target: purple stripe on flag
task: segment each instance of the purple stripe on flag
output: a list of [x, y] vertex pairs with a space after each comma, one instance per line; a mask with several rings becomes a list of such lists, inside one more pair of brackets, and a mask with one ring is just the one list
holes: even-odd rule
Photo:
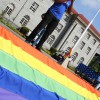
[[4, 89], [0, 88], [0, 100], [28, 100], [18, 95], [8, 91]]

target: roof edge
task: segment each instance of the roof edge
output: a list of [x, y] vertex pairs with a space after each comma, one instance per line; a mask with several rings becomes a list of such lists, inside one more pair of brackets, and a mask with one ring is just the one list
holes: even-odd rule
[[[85, 18], [83, 14], [79, 14], [73, 7], [72, 9], [72, 13], [74, 14], [78, 14], [79, 16], [86, 24], [87, 26], [90, 22], [86, 19], [86, 16]], [[90, 27], [100, 38], [100, 34], [97, 30], [93, 25], [92, 23]]]

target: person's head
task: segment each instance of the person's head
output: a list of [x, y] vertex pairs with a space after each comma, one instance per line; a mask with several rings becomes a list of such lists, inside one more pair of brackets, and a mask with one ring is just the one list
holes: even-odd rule
[[75, 0], [71, 0], [71, 5], [68, 9], [67, 11], [70, 15], [73, 5], [73, 4]]

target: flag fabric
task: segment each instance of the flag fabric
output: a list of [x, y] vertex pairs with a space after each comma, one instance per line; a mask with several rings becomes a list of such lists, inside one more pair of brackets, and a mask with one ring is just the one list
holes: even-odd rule
[[[6, 29], [4, 27], [0, 26], [0, 71], [0, 88], [5, 90], [6, 91], [15, 95], [22, 99], [17, 99], [19, 100], [100, 100], [100, 93], [88, 83], [78, 77], [61, 66], [54, 61], [49, 58], [31, 46], [27, 44], [12, 33]], [[0, 89], [0, 96], [2, 95], [2, 91]], [[9, 99], [5, 99], [3, 100], [7, 100]]]
[[0, 100], [26, 100], [26, 99], [20, 96], [9, 91], [2, 88], [0, 88]]
[[23, 96], [23, 97], [28, 99], [31, 100], [35, 99], [36, 100], [41, 100], [39, 99], [44, 100], [66, 100], [62, 98], [55, 93], [51, 92], [48, 91], [35, 84], [30, 81], [28, 81], [21, 77], [1, 67], [0, 68], [0, 77], [1, 75], [0, 80], [0, 87], [1, 87], [10, 91], [12, 91], [12, 92], [17, 94]]

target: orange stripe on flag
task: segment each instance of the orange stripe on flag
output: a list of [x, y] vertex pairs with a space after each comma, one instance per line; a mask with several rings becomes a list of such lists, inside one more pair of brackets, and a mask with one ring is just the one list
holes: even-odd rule
[[11, 40], [13, 44], [19, 47], [20, 47], [26, 52], [36, 58], [50, 67], [54, 69], [60, 73], [64, 75], [68, 78], [81, 86], [85, 88], [93, 93], [98, 94], [96, 95], [100, 96], [100, 92], [96, 90], [89, 84], [78, 77], [61, 66], [54, 61], [49, 58], [48, 57], [44, 55], [40, 52], [35, 49], [27, 44], [16, 36], [14, 35], [3, 27], [0, 26], [0, 36], [1, 36], [6, 39], [9, 40]]

